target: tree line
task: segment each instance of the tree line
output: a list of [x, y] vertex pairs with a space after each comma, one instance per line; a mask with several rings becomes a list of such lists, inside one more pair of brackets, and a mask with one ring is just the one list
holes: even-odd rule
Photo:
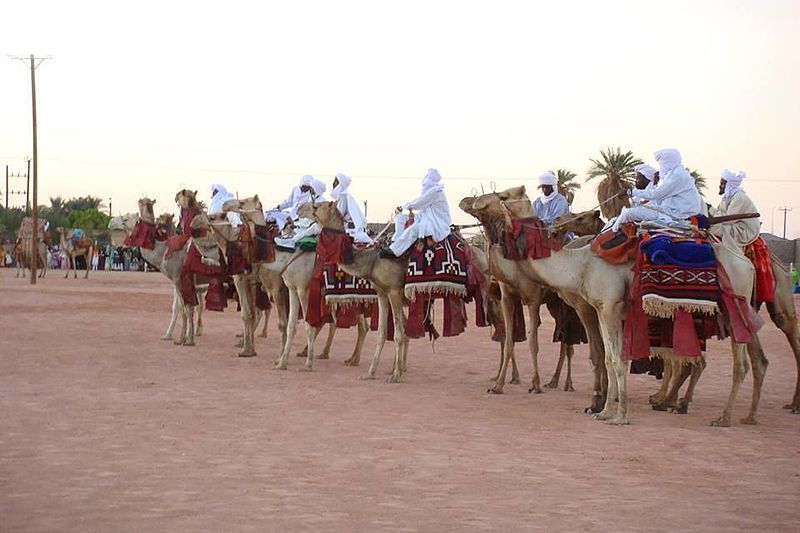
[[[62, 227], [66, 229], [77, 228], [83, 229], [88, 237], [104, 243], [108, 240], [108, 224], [111, 218], [101, 210], [106, 208], [100, 198], [89, 195], [65, 199], [59, 196], [49, 198], [49, 205], [39, 205], [38, 210], [39, 219], [48, 221], [51, 231], [58, 227]], [[20, 226], [24, 217], [28, 216], [25, 209], [17, 207], [7, 208], [0, 206], [0, 236], [11, 241], [15, 240]]]

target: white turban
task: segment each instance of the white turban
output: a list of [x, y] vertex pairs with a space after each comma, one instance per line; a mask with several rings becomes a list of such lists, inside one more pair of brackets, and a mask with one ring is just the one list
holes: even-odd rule
[[[211, 185], [212, 197], [208, 207], [208, 214], [222, 213], [222, 207], [226, 201], [235, 199], [234, 195], [228, 191], [226, 187], [220, 184], [216, 183]], [[216, 194], [213, 194], [216, 189]]]
[[672, 148], [660, 149], [654, 153], [655, 160], [659, 163], [659, 174], [662, 180], [666, 179], [672, 171], [682, 166], [682, 158], [680, 152], [676, 149]]
[[742, 181], [746, 177], [746, 173], [743, 171], [732, 171], [728, 169], [724, 169], [721, 174], [721, 176], [726, 182], [726, 183], [723, 195], [723, 199], [727, 200], [731, 198], [735, 192], [741, 188]]
[[331, 195], [335, 201], [337, 199], [341, 193], [345, 193], [352, 182], [352, 178], [342, 173], [339, 173], [335, 176], [338, 181], [338, 185], [332, 189]]
[[441, 177], [438, 171], [433, 168], [429, 168], [427, 172], [422, 181], [422, 193], [424, 194], [429, 191], [434, 189], [443, 190], [443, 184], [441, 184]]
[[644, 176], [648, 181], [652, 182], [656, 173], [656, 169], [649, 165], [645, 164], [640, 164], [635, 167], [635, 172]]
[[322, 181], [315, 178], [312, 178], [310, 185], [314, 191], [317, 196], [323, 195], [327, 189], [326, 184]]
[[547, 185], [556, 186], [558, 182], [557, 177], [551, 172], [546, 172], [539, 176], [539, 180], [540, 186]]
[[309, 175], [303, 175], [300, 179], [300, 186], [311, 186], [314, 180], [313, 176]]

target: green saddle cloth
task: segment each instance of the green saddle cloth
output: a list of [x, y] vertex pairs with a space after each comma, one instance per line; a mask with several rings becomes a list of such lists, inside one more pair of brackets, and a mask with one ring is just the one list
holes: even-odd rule
[[317, 236], [308, 236], [300, 239], [296, 242], [295, 247], [300, 250], [306, 252], [315, 252], [317, 244], [318, 238]]

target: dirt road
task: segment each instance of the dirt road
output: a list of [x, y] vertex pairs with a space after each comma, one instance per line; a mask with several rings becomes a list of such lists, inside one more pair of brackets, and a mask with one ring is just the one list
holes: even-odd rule
[[[259, 358], [236, 359], [233, 343], [241, 322], [236, 312], [206, 313], [205, 334], [192, 349], [161, 341], [171, 303], [171, 288], [161, 274], [93, 273], [89, 280], [62, 280], [54, 271], [34, 288], [7, 269], [0, 270], [0, 531], [572, 531], [763, 530], [796, 531], [800, 520], [800, 417], [781, 409], [793, 392], [796, 369], [788, 344], [770, 322], [761, 333], [770, 360], [758, 427], [739, 425], [749, 405], [750, 377], [740, 395], [733, 428], [709, 428], [728, 396], [731, 363], [727, 344], [710, 341], [709, 366], [700, 383], [689, 416], [652, 412], [646, 398], [658, 386], [651, 376], [630, 377], [631, 427], [608, 427], [582, 413], [590, 398], [591, 386], [587, 347], [576, 350], [575, 393], [547, 389], [542, 395], [528, 395], [526, 385], [507, 386], [505, 396], [486, 395], [499, 350], [484, 331], [473, 328], [458, 338], [437, 341], [434, 354], [427, 342], [411, 342], [408, 373], [401, 384], [360, 381], [375, 343], [370, 334], [360, 369], [342, 366], [353, 345], [354, 331], [339, 331], [330, 361], [317, 361], [313, 374], [297, 373], [300, 360], [292, 357], [289, 372], [272, 371], [277, 335], [257, 341]], [[555, 365], [558, 346], [543, 341], [540, 359], [546, 382]], [[530, 362], [520, 344], [523, 380], [530, 380]], [[388, 344], [380, 373], [390, 369], [392, 344]], [[543, 339], [551, 335], [553, 322], [546, 320]]]

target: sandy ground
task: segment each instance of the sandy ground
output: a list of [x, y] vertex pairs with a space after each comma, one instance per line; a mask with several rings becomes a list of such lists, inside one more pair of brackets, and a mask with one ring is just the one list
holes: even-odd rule
[[[206, 313], [206, 333], [192, 349], [161, 341], [171, 302], [170, 286], [160, 274], [95, 273], [90, 280], [63, 280], [52, 272], [34, 288], [7, 269], [0, 271], [0, 531], [509, 531], [554, 530], [574, 531], [761, 530], [797, 531], [800, 514], [800, 418], [780, 409], [792, 395], [796, 369], [787, 343], [770, 323], [762, 334], [770, 361], [758, 427], [737, 424], [749, 405], [750, 378], [738, 400], [734, 428], [709, 428], [727, 397], [731, 367], [727, 344], [712, 341], [708, 364], [689, 416], [650, 411], [646, 398], [658, 385], [651, 376], [631, 377], [631, 427], [609, 427], [584, 415], [591, 391], [587, 348], [577, 349], [574, 394], [555, 389], [529, 396], [526, 385], [510, 386], [502, 397], [485, 394], [499, 353], [485, 331], [473, 328], [461, 337], [437, 341], [434, 354], [428, 342], [411, 342], [410, 371], [402, 384], [358, 381], [372, 351], [374, 335], [369, 335], [361, 369], [342, 366], [353, 345], [354, 330], [338, 332], [331, 361], [318, 361], [312, 374], [295, 372], [301, 361], [293, 356], [289, 372], [269, 370], [278, 350], [275, 338], [258, 339], [259, 358], [238, 359], [232, 343], [241, 323], [236, 312]], [[547, 381], [556, 363], [556, 345], [544, 343], [540, 361]], [[524, 381], [531, 377], [527, 350], [519, 349]], [[391, 359], [387, 350], [380, 373], [390, 370]], [[553, 323], [547, 320], [542, 334], [549, 339]]]

